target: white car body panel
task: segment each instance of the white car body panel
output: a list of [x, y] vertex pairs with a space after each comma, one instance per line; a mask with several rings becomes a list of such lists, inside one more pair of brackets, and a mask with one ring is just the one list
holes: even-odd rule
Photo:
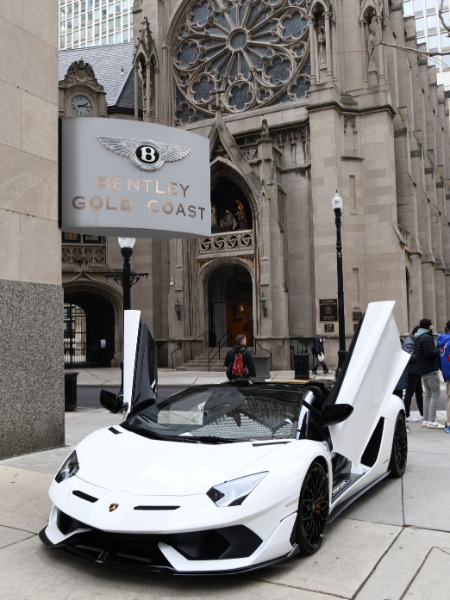
[[134, 379], [134, 374], [137, 346], [140, 319], [141, 311], [135, 310], [127, 310], [124, 314], [124, 349], [123, 372], [123, 399], [127, 406], [126, 414], [129, 414], [132, 403], [132, 395]]
[[[336, 404], [342, 403], [352, 405], [354, 409], [348, 420], [329, 427], [334, 450], [350, 459], [353, 463], [359, 463], [363, 452], [372, 433], [377, 424], [382, 412], [395, 397], [392, 392], [411, 356], [402, 350], [397, 327], [393, 315], [394, 302], [380, 302], [369, 304], [349, 365], [336, 400]], [[391, 418], [396, 418], [397, 412]]]
[[273, 560], [280, 556], [287, 555], [292, 551], [292, 545], [289, 541], [290, 535], [294, 526], [297, 513], [293, 513], [279, 523], [272, 535], [254, 552], [250, 559], [228, 559], [224, 561], [197, 561], [189, 560], [182, 556], [178, 551], [168, 544], [161, 543], [160, 548], [163, 553], [178, 572], [217, 572], [222, 570], [233, 571], [250, 568], [256, 565]]
[[[79, 461], [85, 463], [83, 459], [95, 447], [101, 446], [105, 451], [98, 460], [93, 460], [83, 471], [82, 477], [75, 476], [59, 484], [53, 480], [50, 490], [50, 497], [57, 506], [64, 505], [74, 518], [88, 525], [109, 531], [181, 532], [234, 525], [244, 519], [255, 519], [275, 509], [279, 520], [296, 511], [301, 480], [312, 461], [319, 456], [329, 463], [329, 458], [322, 443], [305, 440], [301, 446], [293, 440], [283, 444], [277, 443], [256, 447], [251, 442], [212, 446], [199, 444], [181, 444], [177, 442], [162, 442], [141, 438], [138, 443], [143, 445], [136, 454], [136, 465], [131, 465], [126, 461], [135, 435], [128, 432], [116, 436], [104, 428], [85, 439], [86, 448], [80, 447]], [[263, 471], [274, 473], [261, 481], [244, 504], [239, 506], [218, 508], [205, 493], [213, 486], [228, 480]], [[173, 511], [134, 511], [135, 506], [151, 504], [161, 506], [179, 505], [180, 509]], [[149, 458], [161, 442], [164, 446], [164, 470], [160, 466], [160, 461]], [[73, 489], [100, 499], [94, 503], [87, 502], [73, 495]], [[112, 514], [107, 509], [112, 503], [120, 505]], [[273, 523], [274, 515], [269, 515], [269, 523]], [[225, 451], [233, 449], [234, 455]]]

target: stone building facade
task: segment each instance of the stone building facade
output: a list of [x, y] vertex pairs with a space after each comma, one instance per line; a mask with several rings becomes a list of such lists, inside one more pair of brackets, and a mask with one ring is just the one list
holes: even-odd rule
[[[210, 139], [212, 229], [209, 237], [196, 240], [138, 240], [133, 256], [133, 269], [150, 274], [133, 288], [133, 306], [141, 309], [156, 338], [165, 346], [166, 365], [175, 367], [201, 351], [213, 356], [218, 345], [231, 345], [236, 334], [243, 332], [257, 354], [271, 353], [273, 370], [291, 368], [293, 352], [309, 350], [308, 340], [317, 333], [325, 335], [329, 365], [336, 366], [338, 342], [335, 216], [330, 203], [337, 189], [344, 201], [342, 228], [346, 334], [348, 345], [361, 314], [372, 300], [396, 300], [395, 311], [401, 334], [406, 334], [425, 315], [433, 319], [439, 330], [449, 316], [449, 225], [447, 212], [449, 161], [448, 113], [442, 88], [436, 85], [436, 72], [416, 50], [414, 19], [403, 18], [402, 0], [264, 0], [260, 2], [224, 0], [186, 0], [181, 1], [134, 0], [135, 38], [133, 63], [134, 99], [133, 114], [109, 114], [185, 128]], [[114, 358], [120, 350], [120, 291], [97, 270], [76, 266], [73, 273], [64, 272], [65, 288], [96, 291], [112, 308]], [[114, 240], [106, 240], [106, 269], [120, 270], [120, 254]]]
[[2, 59], [0, 65], [0, 103], [2, 115], [0, 126], [0, 366], [0, 458], [64, 445], [64, 415], [63, 334], [63, 292], [61, 284], [61, 245], [58, 224], [57, 180], [58, 140], [57, 79], [58, 47], [58, 15], [53, 2], [47, 1], [36, 3], [15, 0], [0, 3], [0, 40]]

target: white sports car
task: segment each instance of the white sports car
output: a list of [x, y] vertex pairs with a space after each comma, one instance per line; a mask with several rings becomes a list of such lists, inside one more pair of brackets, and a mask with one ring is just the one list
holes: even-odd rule
[[371, 303], [350, 348], [346, 364], [337, 382], [271, 382], [254, 380], [216, 385], [193, 386], [160, 403], [156, 402], [156, 374], [153, 341], [137, 310], [127, 312], [123, 397], [103, 397], [103, 404], [114, 411], [125, 409], [127, 418], [120, 424], [96, 431], [81, 442], [62, 465], [48, 492], [53, 503], [48, 525], [39, 534], [45, 544], [96, 562], [179, 574], [240, 572], [259, 568], [298, 554], [309, 555], [320, 549], [327, 525], [351, 502], [388, 475], [401, 477], [407, 462], [407, 435], [403, 402], [392, 391], [410, 357], [401, 349], [398, 331], [392, 314], [394, 302]]

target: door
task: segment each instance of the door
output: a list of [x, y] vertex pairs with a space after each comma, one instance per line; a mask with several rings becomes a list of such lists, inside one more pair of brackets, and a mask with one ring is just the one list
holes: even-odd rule
[[393, 315], [394, 301], [370, 303], [366, 312], [349, 360], [346, 371], [335, 400], [336, 404], [347, 404], [353, 406], [353, 413], [343, 422], [329, 427], [334, 451], [345, 456], [355, 463], [360, 463], [362, 455], [383, 411], [385, 404], [390, 402], [393, 390], [411, 356], [402, 350], [397, 326]]
[[236, 301], [228, 302], [227, 306], [229, 335], [228, 342], [228, 346], [235, 346], [236, 335], [243, 334], [247, 337], [247, 346], [253, 346], [253, 320], [252, 303], [246, 300], [242, 301]]

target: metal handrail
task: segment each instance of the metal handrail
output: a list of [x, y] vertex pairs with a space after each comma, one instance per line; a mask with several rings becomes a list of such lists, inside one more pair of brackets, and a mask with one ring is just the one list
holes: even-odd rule
[[171, 367], [173, 371], [174, 369], [174, 361], [173, 356], [176, 352], [180, 351], [183, 347], [183, 344], [181, 343], [179, 343], [177, 347], [171, 353]]
[[200, 338], [209, 334], [209, 330], [206, 330], [201, 334], [190, 340], [189, 339], [190, 347], [190, 357], [191, 361], [193, 359], [192, 348], [192, 342], [193, 342]]
[[[192, 342], [196, 341], [197, 339], [201, 338], [207, 334], [208, 334], [208, 330], [206, 330], [206, 331], [192, 339], [187, 341], [190, 345], [190, 357], [191, 361], [193, 359], [192, 348]], [[172, 370], [174, 370], [174, 362], [173, 355], [177, 352], [183, 349], [184, 345], [184, 343], [183, 342], [179, 342], [177, 348], [174, 349], [171, 353], [171, 360]]]
[[[227, 341], [228, 342], [228, 337], [230, 333], [230, 332], [229, 328], [220, 338], [217, 344], [209, 351], [208, 356], [208, 372], [210, 372], [210, 365], [211, 361], [216, 357], [217, 353], [220, 360], [220, 355], [221, 347], [229, 346], [227, 342], [227, 344], [221, 344], [222, 340], [226, 337]], [[215, 350], [217, 351], [211, 356], [211, 353]]]
[[254, 352], [255, 356], [257, 355], [257, 351], [256, 347], [258, 346], [258, 347], [269, 355], [270, 359], [270, 370], [272, 370], [272, 352], [269, 350], [263, 347], [260, 343], [255, 337], [254, 340]]

